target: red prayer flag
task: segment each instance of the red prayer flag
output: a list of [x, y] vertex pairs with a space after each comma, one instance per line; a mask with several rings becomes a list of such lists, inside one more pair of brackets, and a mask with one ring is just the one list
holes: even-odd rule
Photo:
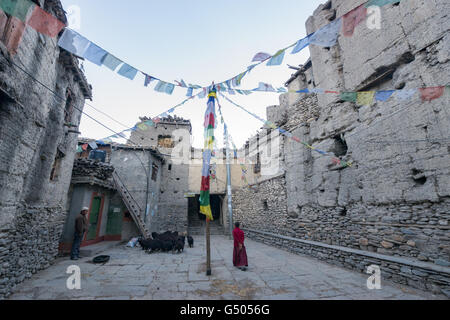
[[364, 4], [354, 9], [343, 16], [343, 32], [344, 36], [348, 37], [352, 36], [357, 25], [364, 21], [366, 19], [367, 13], [367, 9]]
[[10, 17], [9, 24], [7, 24], [7, 18], [5, 14], [0, 9], [1, 13], [1, 19], [0, 24], [1, 22], [0, 29], [4, 34], [4, 43], [8, 51], [12, 56], [16, 54], [18, 50], [20, 44], [25, 30], [25, 23], [19, 19], [13, 16]]
[[439, 86], [441, 87], [435, 87], [423, 88], [419, 89], [421, 93], [422, 102], [423, 101], [431, 101], [435, 99], [440, 98], [444, 93], [445, 87], [443, 86]]
[[65, 24], [50, 14], [46, 12], [38, 6], [36, 6], [30, 18], [27, 23], [30, 26], [38, 32], [47, 35], [51, 37], [56, 37], [59, 33], [65, 26]]
[[88, 147], [88, 144], [83, 144], [82, 146], [82, 150], [86, 151]]

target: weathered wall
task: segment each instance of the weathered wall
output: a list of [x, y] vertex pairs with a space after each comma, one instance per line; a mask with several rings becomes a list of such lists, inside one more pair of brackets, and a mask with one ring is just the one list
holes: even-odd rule
[[[160, 214], [161, 214], [159, 204], [162, 176], [163, 167], [161, 159], [155, 157], [155, 151], [145, 148], [137, 148], [125, 147], [113, 147], [110, 164], [114, 167], [115, 171], [118, 175], [134, 199], [139, 205], [147, 227], [151, 230], [157, 222]], [[153, 165], [158, 165], [158, 172], [156, 177], [156, 181], [152, 180], [152, 169]]]
[[[57, 48], [57, 40], [40, 35], [33, 28], [26, 28], [17, 52], [13, 57], [9, 55], [3, 43], [0, 43], [0, 85], [1, 89], [0, 108], [0, 297], [8, 295], [15, 285], [39, 270], [48, 267], [57, 255], [59, 241], [66, 215], [66, 199], [69, 187], [77, 135], [69, 132], [69, 128], [65, 126], [66, 120], [77, 125], [80, 120], [85, 98], [90, 97], [90, 88], [78, 67], [78, 60]], [[70, 90], [73, 104], [68, 119], [64, 119], [66, 103], [57, 97], [47, 89], [33, 80], [25, 73], [11, 63], [18, 65], [61, 97], [65, 98]], [[59, 1], [49, 1], [45, 8], [60, 19], [65, 20]], [[54, 179], [50, 179], [52, 167], [56, 157], [60, 157], [60, 163]]]
[[[411, 99], [402, 101], [392, 97], [388, 102], [375, 102], [370, 106], [360, 106], [355, 103], [341, 101], [337, 95], [329, 94], [308, 95], [296, 94], [281, 95], [279, 108], [270, 107], [268, 111], [269, 118], [302, 140], [343, 160], [354, 162], [352, 167], [342, 168], [332, 163], [332, 158], [312, 151], [294, 141], [284, 139], [286, 195], [282, 197], [287, 203], [286, 211], [278, 214], [279, 223], [272, 225], [257, 217], [262, 213], [259, 207], [252, 209], [253, 196], [236, 198], [238, 216], [248, 228], [344, 248], [350, 248], [387, 257], [397, 256], [448, 269], [450, 262], [449, 220], [450, 216], [450, 164], [449, 145], [450, 121], [448, 107], [450, 103], [448, 94], [430, 102], [422, 102], [418, 93]], [[353, 37], [339, 36], [338, 44], [331, 49], [310, 45], [312, 66], [298, 74], [297, 78], [289, 83], [289, 89], [320, 88], [327, 90], [346, 91], [404, 89], [450, 84], [450, 72], [448, 38], [450, 3], [442, 0], [430, 1], [412, 0], [382, 7], [382, 30], [369, 30], [364, 23], [356, 27]], [[331, 1], [331, 6], [320, 6], [306, 24], [308, 33], [312, 33], [335, 17], [339, 17], [364, 1]], [[447, 271], [432, 281], [426, 280], [419, 272], [413, 278], [417, 286], [428, 289], [440, 287], [447, 295], [450, 282]], [[350, 259], [346, 266], [357, 266], [357, 259]]]

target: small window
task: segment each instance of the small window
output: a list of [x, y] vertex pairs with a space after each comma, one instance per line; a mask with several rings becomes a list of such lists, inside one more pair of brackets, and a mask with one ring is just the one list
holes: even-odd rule
[[266, 200], [264, 200], [263, 203], [264, 210], [268, 211], [269, 210], [268, 201]]
[[62, 159], [64, 156], [58, 149], [57, 154], [53, 163], [51, 172], [50, 176], [50, 180], [53, 181], [57, 181], [60, 171]]
[[172, 138], [172, 136], [164, 136], [160, 135], [158, 138], [158, 146], [164, 148], [174, 148], [174, 142]]
[[171, 171], [172, 169], [172, 164], [169, 164], [168, 166], [168, 170]]
[[70, 90], [68, 89], [67, 88], [66, 96], [65, 115], [65, 123], [71, 123], [73, 114], [74, 106], [72, 95]]
[[158, 170], [158, 166], [154, 164], [152, 166], [152, 179], [153, 181], [157, 181]]

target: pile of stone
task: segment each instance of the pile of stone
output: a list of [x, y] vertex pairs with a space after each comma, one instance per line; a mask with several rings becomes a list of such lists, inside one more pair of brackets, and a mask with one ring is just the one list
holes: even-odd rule
[[109, 164], [89, 159], [76, 159], [74, 163], [73, 171], [72, 173], [72, 177], [93, 177], [97, 178], [101, 180], [109, 180], [112, 176], [113, 171], [114, 173], [114, 167]]

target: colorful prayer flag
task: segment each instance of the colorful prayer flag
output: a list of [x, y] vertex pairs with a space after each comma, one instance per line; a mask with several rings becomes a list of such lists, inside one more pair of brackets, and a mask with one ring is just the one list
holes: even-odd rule
[[90, 43], [84, 55], [84, 58], [99, 66], [101, 66], [105, 57], [107, 54], [107, 52], [98, 46], [93, 43]]
[[376, 92], [375, 99], [378, 101], [386, 101], [392, 96], [395, 91], [396, 90], [388, 90], [386, 91], [380, 91]]
[[285, 54], [285, 50], [280, 50], [268, 61], [267, 66], [274, 66], [281, 65], [284, 59]]
[[419, 89], [421, 93], [421, 97], [422, 101], [431, 101], [439, 98], [444, 94], [445, 86], [440, 86], [438, 87], [433, 87], [423, 88]]
[[401, 100], [407, 100], [411, 98], [416, 92], [418, 90], [414, 89], [405, 89], [401, 90], [397, 90], [396, 93], [396, 97]]
[[213, 220], [213, 216], [211, 211], [210, 200], [210, 189], [211, 167], [211, 157], [214, 147], [215, 111], [215, 107], [216, 91], [215, 86], [209, 93], [209, 97], [207, 105], [207, 109], [205, 113], [205, 119], [204, 123], [205, 131], [205, 144], [203, 156], [203, 162], [202, 175], [200, 197], [200, 212], [205, 215], [206, 215], [209, 220]]
[[365, 5], [367, 8], [371, 6], [377, 6], [381, 7], [386, 5], [389, 4], [399, 3], [402, 0], [369, 0]]
[[27, 23], [30, 26], [38, 32], [46, 35], [52, 37], [56, 37], [59, 33], [65, 26], [65, 24], [53, 16], [42, 9], [38, 6], [35, 6], [30, 18]]
[[138, 70], [129, 65], [125, 63], [124, 63], [120, 69], [119, 68], [118, 74], [123, 76], [131, 80], [132, 80], [136, 77]]
[[326, 47], [331, 47], [336, 44], [339, 33], [342, 26], [342, 18], [339, 18], [316, 31], [316, 32], [309, 36], [310, 38], [309, 40], [310, 44]]
[[370, 106], [373, 102], [375, 96], [375, 92], [373, 91], [368, 91], [366, 92], [358, 92], [357, 95], [357, 104], [359, 105], [366, 106]]
[[122, 62], [122, 61], [109, 53], [107, 53], [102, 62], [104, 66], [105, 66], [110, 69], [110, 70], [115, 71], [117, 68]]
[[344, 36], [348, 37], [352, 36], [357, 25], [358, 25], [366, 19], [367, 15], [367, 9], [364, 5], [364, 4], [352, 10], [343, 16], [343, 32]]
[[340, 99], [343, 101], [356, 102], [357, 100], [357, 93], [355, 92], [345, 92], [341, 93]]
[[143, 73], [143, 74], [145, 78], [144, 82], [144, 86], [147, 87], [151, 82], [152, 81], [156, 79], [151, 76], [147, 74]]
[[188, 88], [187, 93], [187, 95], [185, 96], [191, 97], [193, 94], [193, 88]]
[[299, 52], [305, 48], [305, 47], [309, 46], [310, 42], [310, 36], [308, 36], [304, 38], [299, 40], [292, 51], [291, 54], [295, 54]]
[[271, 92], [276, 92], [276, 91], [273, 87], [272, 85], [265, 83], [260, 82], [258, 88], [254, 89], [254, 91], [258, 91]]
[[0, 7], [3, 11], [9, 15], [17, 18], [23, 22], [26, 22], [27, 17], [28, 13], [29, 12], [31, 7], [35, 6], [36, 5], [32, 2], [27, 0], [1, 0], [0, 3]]
[[259, 52], [261, 53], [257, 53], [254, 57], [252, 61], [253, 62], [261, 61], [261, 62], [266, 60], [272, 57], [271, 55], [263, 52]]
[[[58, 42], [58, 46], [79, 57], [83, 57], [91, 42], [76, 32], [70, 29], [66, 28], [63, 34], [60, 38]], [[105, 60], [109, 57], [107, 55], [104, 59], [103, 64], [105, 64]]]

